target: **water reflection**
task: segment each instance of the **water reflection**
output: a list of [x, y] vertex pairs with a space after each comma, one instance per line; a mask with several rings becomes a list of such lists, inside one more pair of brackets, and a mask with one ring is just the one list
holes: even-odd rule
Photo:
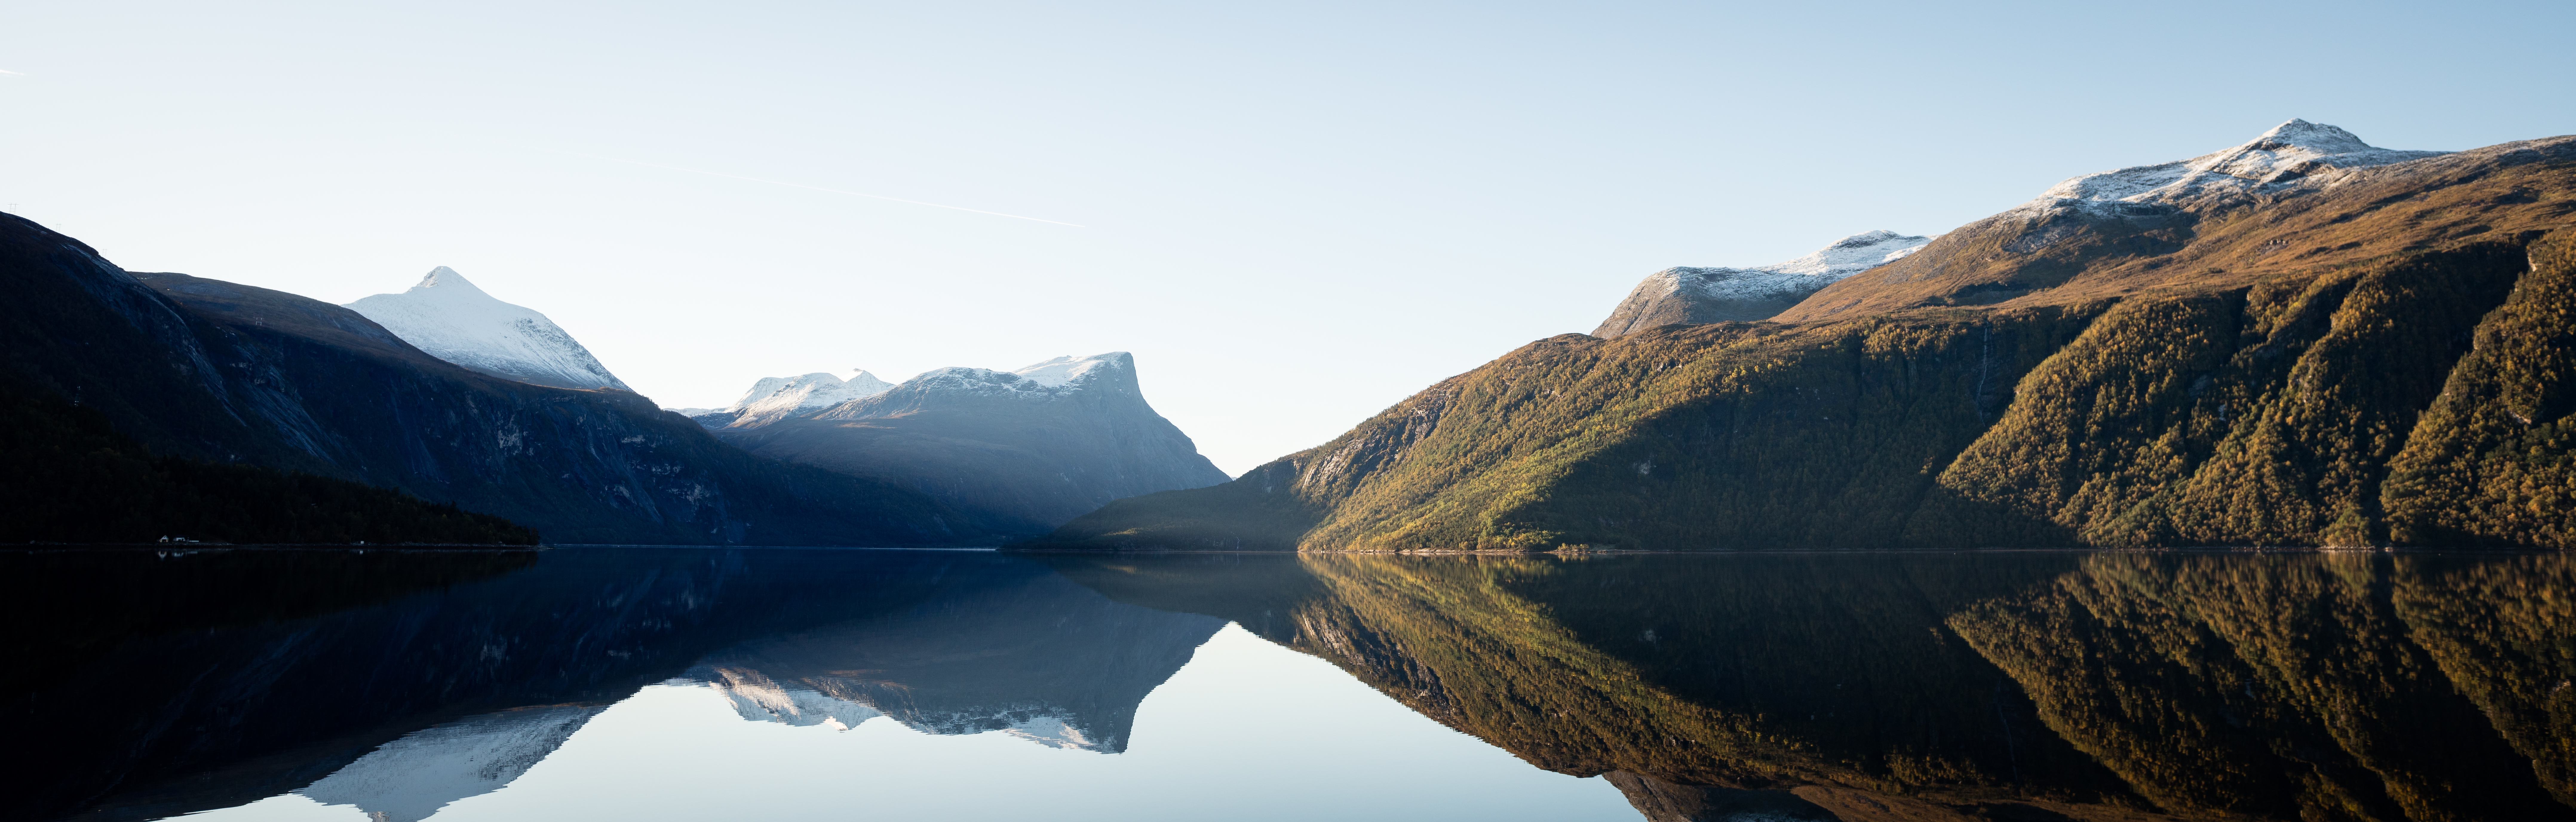
[[1244, 585], [1229, 565], [1198, 559], [1058, 561], [1064, 571], [1128, 601], [1228, 615], [1276, 641], [1328, 660], [1415, 710], [1559, 773], [1608, 775], [1648, 818], [2051, 819], [2226, 818], [2433, 820], [2568, 818], [2576, 643], [2576, 566], [2565, 555], [2519, 556], [1988, 553], [1984, 554], [1806, 554], [1576, 559], [1314, 556], [1297, 561], [1310, 578], [1276, 586], [1284, 595], [1230, 610], [1193, 589]]
[[[2561, 555], [1995, 553], [1556, 557], [998, 555], [989, 553], [586, 549], [483, 555], [216, 552], [185, 557], [6, 555], [14, 663], [6, 739], [52, 755], [11, 772], [20, 818], [150, 819], [292, 794], [389, 820], [425, 819], [520, 781], [620, 701], [666, 681], [710, 689], [742, 721], [847, 729], [877, 720], [936, 735], [984, 735], [1119, 761], [1156, 743], [1135, 738], [1139, 711], [1225, 623], [1330, 664], [1397, 705], [1519, 757], [1533, 778], [1600, 777], [1648, 820], [2286, 819], [2576, 819], [2576, 563]], [[1252, 767], [1227, 776], [1253, 786], [1313, 777]], [[1281, 740], [1258, 731], [1228, 743], [1253, 762]], [[1327, 740], [1358, 750], [1421, 732], [1384, 723], [1383, 737]]]

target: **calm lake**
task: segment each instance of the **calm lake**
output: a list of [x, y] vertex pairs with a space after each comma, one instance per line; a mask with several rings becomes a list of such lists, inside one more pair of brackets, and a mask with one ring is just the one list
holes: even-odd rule
[[271, 820], [1313, 820], [2576, 820], [2576, 562], [2561, 554], [2011, 552], [1553, 556], [1026, 555], [968, 551], [565, 548], [533, 552], [338, 551], [20, 552], [0, 555], [11, 663], [5, 682], [8, 818]]

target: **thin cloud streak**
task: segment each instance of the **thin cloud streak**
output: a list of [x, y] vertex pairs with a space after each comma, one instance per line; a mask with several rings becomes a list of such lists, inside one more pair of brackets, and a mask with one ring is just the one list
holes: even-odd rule
[[728, 178], [817, 191], [996, 216], [1081, 228], [1088, 228], [1082, 225], [1034, 217], [864, 193], [760, 178], [597, 155], [573, 153], [578, 156], [655, 168]]
[[0, 69], [0, 75], [21, 76], [29, 76], [21, 72]]

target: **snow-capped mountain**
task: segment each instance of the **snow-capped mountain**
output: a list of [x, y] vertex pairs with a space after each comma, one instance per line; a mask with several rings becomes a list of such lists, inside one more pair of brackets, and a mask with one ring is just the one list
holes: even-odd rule
[[[2463, 156], [2456, 152], [2378, 149], [2343, 128], [2292, 118], [2243, 143], [2192, 158], [2082, 175], [2061, 181], [2031, 200], [1949, 231], [1918, 252], [1889, 265], [1846, 278], [1772, 317], [1779, 322], [1799, 322], [1920, 305], [1994, 304], [2046, 290], [2058, 292], [2078, 268], [2115, 268], [2193, 245], [2212, 219], [2244, 209], [2262, 209], [2294, 200], [2313, 201], [2349, 185], [2369, 185]], [[2256, 259], [2281, 251], [2299, 255], [2306, 267], [2377, 254], [2366, 240], [2320, 249], [2286, 236], [2243, 259], [2199, 261], [2187, 267], [2138, 269], [2139, 277], [2103, 294], [2128, 293], [2150, 282], [2248, 268]]]
[[384, 745], [296, 792], [325, 805], [354, 805], [371, 819], [387, 822], [418, 822], [459, 799], [497, 791], [555, 751], [605, 706], [558, 706], [520, 709], [470, 717], [411, 733]]
[[1112, 352], [1097, 355], [1058, 357], [1009, 371], [968, 367], [935, 368], [889, 388], [864, 371], [846, 382], [825, 374], [762, 379], [731, 408], [689, 415], [727, 441], [764, 455], [911, 486], [962, 507], [1017, 519], [1036, 534], [1119, 497], [1215, 484], [1228, 478], [1197, 452], [1189, 438], [1152, 409], [1142, 397], [1132, 354]]
[[562, 388], [631, 390], [569, 334], [539, 312], [495, 299], [451, 269], [441, 265], [404, 293], [371, 295], [346, 305], [414, 346], [438, 358], [472, 370], [519, 381]]
[[1903, 235], [1881, 230], [1851, 236], [1810, 254], [1782, 263], [1746, 268], [1716, 267], [1674, 267], [1648, 275], [1594, 332], [1594, 336], [1613, 337], [1667, 324], [1696, 324], [1767, 319], [1839, 279], [1907, 256], [1932, 241], [1930, 237]]
[[945, 367], [927, 371], [899, 384], [888, 384], [863, 369], [846, 381], [828, 373], [810, 373], [795, 377], [762, 377], [735, 403], [723, 409], [669, 408], [713, 428], [752, 429], [790, 418], [855, 419], [895, 414], [882, 408], [842, 409], [848, 403], [899, 392], [915, 400], [932, 394], [998, 396], [1040, 400], [1091, 387], [1097, 381], [1133, 383], [1133, 358], [1128, 352], [1113, 352], [1085, 357], [1063, 356], [1009, 371], [969, 367]]
[[[788, 417], [816, 412], [848, 402], [882, 393], [894, 387], [865, 370], [856, 370], [851, 378], [844, 380], [830, 373], [819, 372], [790, 377], [768, 377], [760, 379], [734, 403], [722, 409], [673, 409], [704, 424], [756, 426]], [[716, 419], [707, 419], [709, 414], [721, 415]]]
[[[1133, 356], [1126, 352], [1111, 352], [1087, 357], [1062, 356], [1010, 371], [965, 367], [945, 367], [925, 372], [889, 389], [869, 395], [886, 394], [918, 399], [935, 394], [966, 394], [1013, 397], [1039, 402], [1068, 392], [1094, 388], [1115, 391], [1134, 385]], [[864, 410], [827, 409], [814, 415], [823, 418], [852, 419], [889, 414], [882, 401]]]
[[2327, 170], [2370, 167], [2441, 155], [2442, 151], [2395, 150], [2373, 147], [2342, 128], [2292, 119], [2246, 143], [2190, 159], [2114, 170], [2070, 178], [2014, 210], [2023, 212], [2074, 209], [2109, 212], [2122, 211], [2127, 204], [2181, 204], [2207, 197], [2246, 193], [2306, 178]]

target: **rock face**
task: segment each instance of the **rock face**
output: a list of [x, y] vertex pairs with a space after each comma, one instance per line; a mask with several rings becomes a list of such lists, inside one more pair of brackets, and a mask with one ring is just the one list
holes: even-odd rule
[[1787, 262], [1753, 268], [1675, 267], [1647, 276], [1593, 333], [1597, 337], [1615, 337], [1663, 325], [1766, 320], [1839, 279], [1907, 256], [1931, 241], [1929, 237], [1901, 235], [1882, 230], [1850, 236], [1812, 254]]
[[439, 266], [402, 294], [377, 294], [346, 305], [426, 353], [474, 371], [535, 384], [562, 388], [630, 390], [574, 338], [541, 313], [493, 298], [448, 267]]
[[0, 217], [0, 270], [14, 298], [0, 305], [0, 326], [10, 333], [6, 377], [21, 390], [58, 396], [98, 413], [116, 430], [158, 455], [297, 471], [389, 488], [534, 527], [551, 543], [988, 544], [999, 538], [971, 518], [906, 489], [752, 457], [630, 392], [551, 388], [471, 371], [429, 355], [353, 310], [285, 293], [177, 274], [130, 274], [110, 264], [87, 246], [16, 217]]
[[1570, 334], [1538, 341], [1419, 393], [1329, 443], [1259, 467], [1222, 486], [1121, 500], [1065, 526], [1045, 541], [1058, 546], [1316, 550], [1548, 550], [1563, 546], [1680, 549], [2037, 546], [2375, 545], [2575, 547], [2576, 496], [2566, 494], [2576, 415], [2565, 322], [2576, 297], [2576, 137], [2545, 138], [2447, 154], [2374, 150], [2338, 130], [2294, 121], [2251, 143], [2194, 160], [2077, 178], [2040, 200], [1943, 235], [1913, 254], [1837, 281], [1768, 323], [1649, 328], [1612, 339]]
[[1112, 500], [1160, 491], [1208, 486], [1228, 480], [1179, 429], [1153, 411], [1141, 394], [1132, 356], [1122, 351], [1088, 357], [1061, 357], [1011, 371], [956, 367], [936, 369], [886, 389], [865, 371], [846, 383], [824, 374], [763, 380], [734, 407], [696, 417], [726, 440], [761, 455], [904, 485], [965, 510], [983, 512], [1030, 534], [1042, 533]]

